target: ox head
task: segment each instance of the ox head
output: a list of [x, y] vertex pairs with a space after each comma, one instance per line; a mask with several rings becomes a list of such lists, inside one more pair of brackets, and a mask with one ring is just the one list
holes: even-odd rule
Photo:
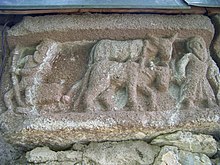
[[172, 55], [173, 49], [173, 44], [176, 39], [178, 35], [177, 32], [176, 34], [172, 36], [169, 38], [165, 38], [150, 36], [148, 35], [149, 40], [156, 46], [158, 51], [157, 50], [157, 55], [160, 59], [161, 62], [165, 62], [166, 63], [170, 61]]

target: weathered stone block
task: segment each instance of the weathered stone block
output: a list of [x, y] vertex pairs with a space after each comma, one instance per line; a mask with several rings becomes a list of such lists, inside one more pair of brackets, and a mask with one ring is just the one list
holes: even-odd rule
[[35, 149], [31, 151], [26, 154], [26, 158], [29, 163], [44, 163], [50, 161], [56, 161], [58, 160], [57, 155], [57, 153], [49, 149], [49, 147], [39, 147], [35, 148]]
[[21, 153], [16, 153], [17, 151], [12, 147], [14, 146], [12, 146], [5, 141], [1, 135], [0, 136], [0, 164], [9, 164], [9, 163], [13, 164], [13, 161], [18, 158]]
[[85, 151], [83, 155], [83, 159], [86, 163], [90, 161], [100, 165], [125, 165], [140, 164], [144, 164], [149, 165], [153, 163], [154, 159], [159, 152], [160, 148], [156, 146], [150, 145], [143, 141], [137, 141], [135, 142], [129, 141], [125, 142], [115, 142], [95, 143], [91, 143]]
[[135, 14], [129, 15], [130, 14], [124, 15], [103, 15], [98, 14], [94, 15], [57, 15], [51, 16], [29, 17], [25, 17], [23, 21], [16, 26], [12, 27], [8, 32], [8, 41], [11, 48], [18, 44], [27, 45], [33, 44], [37, 44], [44, 39], [49, 38], [61, 42], [70, 41], [93, 40], [100, 40], [104, 38], [116, 40], [135, 39], [139, 38], [144, 39], [146, 36], [146, 34], [157, 34], [158, 36], [162, 36], [171, 35], [178, 32], [179, 36], [187, 38], [192, 35], [199, 35], [203, 37], [206, 41], [208, 45], [210, 44], [214, 33], [214, 29], [209, 18], [201, 15], [188, 15], [178, 16], [156, 15], [133, 15]]
[[60, 151], [58, 152], [57, 153], [57, 157], [59, 162], [69, 162], [67, 161], [74, 163], [74, 164], [78, 162], [81, 162], [83, 158], [82, 156], [83, 156], [81, 152], [75, 151]]
[[198, 135], [193, 134], [189, 132], [185, 132], [179, 131], [177, 132], [172, 134], [164, 135], [159, 136], [154, 139], [153, 140], [151, 143], [152, 144], [160, 146], [170, 145], [178, 147], [179, 149], [196, 153], [202, 153], [207, 155], [210, 157], [216, 154], [217, 152], [217, 143], [213, 137], [209, 135], [200, 134]]
[[83, 164], [90, 165], [88, 164], [105, 165], [115, 165], [144, 164], [148, 165], [153, 163], [154, 159], [158, 154], [161, 148], [157, 146], [150, 145], [143, 141], [127, 141], [125, 142], [113, 142], [91, 143], [84, 148], [86, 149], [82, 152], [69, 150], [65, 151], [60, 151], [56, 152], [51, 150], [47, 147], [38, 147], [29, 152], [26, 153], [27, 162], [31, 164], [40, 164], [44, 165], [49, 164], [55, 164], [59, 165], [68, 164]]
[[60, 15], [61, 16], [27, 17], [19, 24], [11, 28], [8, 32], [8, 39], [10, 47], [15, 49], [11, 50], [12, 61], [10, 78], [12, 82], [12, 87], [4, 96], [4, 101], [7, 111], [1, 115], [0, 120], [2, 133], [9, 142], [26, 147], [32, 147], [45, 145], [58, 149], [64, 149], [69, 147], [75, 142], [99, 141], [112, 140], [150, 139], [160, 134], [181, 130], [209, 133], [220, 130], [220, 113], [219, 109], [220, 97], [220, 76], [215, 63], [210, 56], [209, 48], [214, 32], [211, 22], [208, 17], [195, 15], [187, 16], [139, 15], [84, 15], [80, 16], [74, 15], [70, 16]]
[[[38, 163], [36, 164], [48, 165], [46, 164], [63, 165], [69, 164], [84, 165], [132, 165], [136, 164], [145, 165], [149, 164], [158, 165], [189, 165], [193, 164], [198, 165], [212, 165], [210, 158], [199, 149], [195, 150], [187, 151], [187, 143], [185, 148], [181, 146], [171, 146], [165, 145], [161, 148], [156, 145], [149, 144], [142, 140], [137, 140], [135, 141], [111, 142], [92, 142], [88, 144], [81, 144], [79, 149], [74, 150], [76, 151], [70, 150], [60, 151], [56, 152], [57, 156], [57, 160], [48, 160], [42, 163]], [[196, 134], [192, 134], [192, 137], [187, 135], [180, 136], [176, 134], [170, 134], [170, 136], [166, 139], [170, 139], [174, 137], [179, 138], [182, 143], [184, 138], [186, 143], [191, 140], [192, 143], [201, 142], [198, 137]], [[41, 154], [44, 154], [45, 147], [38, 148], [26, 153], [26, 157], [30, 158], [30, 154], [32, 151], [31, 159], [32, 157], [32, 162], [29, 162], [31, 164], [35, 164], [33, 162], [38, 162], [39, 157], [35, 155], [39, 155], [39, 151], [42, 150]], [[212, 162], [217, 164], [219, 159], [213, 159]], [[54, 152], [50, 150], [46, 147], [47, 153]], [[204, 137], [208, 135], [198, 135]], [[157, 138], [152, 140], [154, 141], [159, 139]], [[208, 137], [209, 140], [212, 137]], [[198, 138], [198, 142], [195, 140]], [[211, 154], [210, 156], [214, 158]], [[206, 147], [209, 148], [209, 145]], [[189, 140], [190, 137], [192, 138]], [[172, 144], [176, 145], [175, 143]]]
[[72, 150], [66, 151], [60, 151], [56, 152], [49, 149], [49, 147], [38, 147], [26, 153], [26, 159], [28, 164], [45, 164], [43, 165], [50, 164], [64, 165], [69, 164], [76, 164], [82, 162], [82, 153], [77, 151], [70, 151]]
[[197, 165], [212, 165], [211, 161], [208, 156], [204, 155], [206, 154], [187, 152], [189, 151], [178, 150], [178, 148], [177, 147], [169, 146], [164, 146], [161, 150], [153, 165], [190, 165], [192, 164]]
[[[9, 29], [8, 27], [0, 26], [0, 33], [1, 31], [0, 38], [0, 54], [1, 58], [0, 62], [0, 66], [4, 68], [1, 68], [1, 72], [3, 73], [1, 83], [2, 88], [1, 86], [2, 93], [4, 93], [11, 88], [10, 83], [10, 74], [9, 76], [8, 72], [10, 69], [10, 64], [9, 64], [11, 59], [10, 58], [8, 55], [9, 54], [9, 50], [7, 42], [7, 30]], [[1, 113], [5, 110], [4, 106], [4, 102], [3, 99], [0, 99], [0, 113]], [[3, 33], [3, 37], [2, 35]], [[2, 42], [3, 40], [3, 44]], [[3, 45], [4, 43], [4, 47]]]

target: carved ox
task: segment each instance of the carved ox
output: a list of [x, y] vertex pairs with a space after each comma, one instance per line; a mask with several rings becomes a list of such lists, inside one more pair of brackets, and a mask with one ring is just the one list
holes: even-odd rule
[[[137, 89], [141, 90], [146, 95], [151, 99], [151, 108], [152, 110], [156, 108], [155, 99], [155, 95], [151, 88], [153, 86], [152, 83], [156, 81], [156, 88], [161, 91], [166, 90], [169, 82], [165, 77], [169, 77], [169, 69], [168, 64], [171, 58], [173, 47], [172, 45], [175, 40], [177, 35], [170, 38], [163, 38], [149, 37], [149, 40], [132, 40], [124, 41], [102, 40], [97, 43], [92, 49], [90, 58], [89, 67], [84, 78], [80, 83], [81, 89], [80, 93], [75, 101], [74, 106], [75, 111], [79, 111], [79, 107], [84, 97], [84, 102], [88, 111], [96, 111], [96, 100], [109, 110], [115, 110], [114, 99], [115, 90], [126, 87], [128, 94], [128, 100], [127, 104], [131, 109], [136, 110], [138, 109], [137, 94]], [[63, 98], [67, 100], [72, 96], [76, 86], [73, 86], [72, 89]]]

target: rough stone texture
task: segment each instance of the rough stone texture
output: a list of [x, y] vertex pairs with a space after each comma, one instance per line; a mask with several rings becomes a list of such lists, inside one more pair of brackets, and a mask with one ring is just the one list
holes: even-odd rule
[[210, 157], [216, 154], [217, 152], [217, 143], [213, 137], [209, 135], [197, 134], [199, 135], [193, 134], [190, 132], [186, 132], [178, 131], [178, 132], [171, 134], [165, 135], [161, 135], [155, 138], [151, 143], [152, 144], [160, 146], [170, 145], [178, 147], [181, 150], [183, 150], [198, 153], [202, 153], [207, 155]]
[[[9, 55], [9, 50], [6, 39], [8, 38], [5, 38], [6, 40], [4, 40], [5, 44], [5, 49], [6, 55], [5, 62], [4, 66], [5, 66], [3, 71], [4, 71], [3, 77], [2, 78], [1, 93], [5, 93], [7, 91], [11, 88], [10, 77], [10, 75], [8, 73], [10, 69], [10, 63], [11, 59]], [[0, 33], [1, 31], [0, 38], [0, 54], [1, 58], [0, 63], [2, 67], [2, 63], [3, 53], [4, 51], [2, 49], [2, 34], [3, 26], [0, 26]], [[4, 106], [3, 95], [1, 95], [0, 104], [0, 114], [6, 110]], [[6, 37], [7, 35], [7, 30], [10, 28], [6, 27], [4, 32], [4, 36]]]
[[206, 154], [197, 153], [193, 153], [186, 151], [180, 150], [179, 151], [177, 147], [169, 146], [164, 146], [161, 150], [153, 165], [193, 165], [212, 165], [211, 161], [208, 156], [204, 155]]
[[213, 36], [214, 31], [213, 26], [209, 18], [201, 15], [188, 15], [178, 16], [156, 15], [133, 15], [135, 14], [129, 15], [103, 15], [96, 14], [91, 15], [60, 15], [52, 16], [30, 17], [25, 17], [23, 21], [16, 26], [12, 27], [8, 32], [8, 40], [10, 47], [14, 47], [18, 43], [29, 45], [39, 43], [42, 39], [49, 38], [56, 40], [60, 42], [70, 41], [93, 40], [99, 40], [104, 38], [120, 40], [128, 39], [145, 38], [147, 34], [156, 34], [160, 36], [169, 35], [178, 32], [179, 36], [187, 38], [191, 36], [192, 34], [197, 35], [201, 35], [206, 41], [208, 45], [210, 44]]
[[81, 152], [75, 151], [59, 151], [61, 152], [57, 152], [57, 155], [58, 161], [69, 161], [73, 163], [74, 161], [74, 163], [81, 162], [82, 160], [82, 156], [83, 156]]
[[[213, 111], [209, 112], [205, 111], [200, 111], [194, 112], [182, 111], [178, 112], [178, 118], [184, 120], [180, 125], [169, 123], [173, 112], [169, 111], [163, 113], [159, 112], [141, 113], [138, 116], [132, 112], [122, 114], [114, 113], [108, 113], [107, 117], [105, 113], [101, 113], [99, 118], [94, 114], [92, 114], [86, 118], [84, 114], [73, 114], [69, 113], [62, 116], [56, 115], [48, 116], [48, 118], [43, 117], [33, 118], [29, 118], [24, 121], [22, 116], [8, 113], [3, 114], [1, 118], [5, 122], [2, 126], [5, 131], [10, 130], [10, 132], [5, 132], [5, 138], [9, 140], [12, 143], [18, 144], [22, 146], [32, 147], [38, 145], [47, 145], [62, 149], [70, 146], [73, 142], [86, 141], [120, 140], [137, 139], [149, 139], [163, 133], [172, 132], [179, 129], [184, 130], [189, 130], [207, 133], [213, 133], [214, 131], [218, 132], [219, 128], [216, 124], [216, 120], [217, 112]], [[129, 115], [129, 119], [119, 121], [123, 118], [127, 117]], [[195, 121], [197, 120], [201, 121], [202, 126]], [[197, 116], [196, 120], [194, 118], [190, 117], [195, 115]], [[110, 117], [114, 114], [114, 118]], [[138, 120], [138, 123], [133, 122]], [[167, 126], [171, 127], [173, 128], [167, 128]], [[161, 114], [164, 118], [160, 117]]]
[[87, 147], [87, 145], [80, 143], [76, 143], [72, 146], [72, 150], [77, 151], [84, 151]]
[[220, 165], [220, 158], [215, 158], [217, 159], [211, 159], [212, 163], [212, 164], [216, 165]]
[[[151, 37], [147, 40], [137, 40], [117, 41], [101, 40], [90, 50], [94, 42], [76, 42], [62, 43], [51, 40], [46, 40], [40, 43], [32, 55], [25, 54], [34, 48], [24, 48], [19, 46], [11, 53], [14, 53], [12, 67], [13, 72], [11, 76], [13, 83], [13, 88], [5, 94], [4, 99], [8, 111], [1, 115], [2, 130], [6, 139], [13, 143], [21, 145], [46, 145], [63, 148], [67, 147], [74, 142], [82, 141], [122, 140], [151, 138], [161, 133], [183, 129], [197, 131], [216, 131], [219, 127], [219, 109], [218, 102], [219, 90], [215, 94], [212, 90], [219, 86], [216, 76], [211, 69], [215, 64], [206, 52], [206, 45], [204, 41], [201, 37], [196, 37], [182, 42], [190, 43], [195, 41], [201, 44], [201, 48], [193, 47], [193, 53], [185, 53], [183, 48], [181, 49], [185, 55], [174, 59], [179, 62], [174, 63], [176, 70], [170, 67], [172, 50], [179, 44], [173, 46], [173, 42], [177, 39], [176, 35], [168, 38], [163, 38]], [[74, 70], [70, 69], [73, 64], [74, 67], [79, 60], [90, 53], [91, 51], [86, 74], [81, 70]], [[204, 61], [197, 60], [196, 56], [204, 56]], [[65, 58], [64, 53], [69, 59], [69, 63], [65, 64]], [[151, 53], [141, 54], [149, 49], [151, 49]], [[77, 57], [78, 53], [82, 53], [83, 57]], [[80, 64], [86, 64], [86, 60], [82, 60]], [[174, 74], [170, 75], [170, 69], [172, 69]], [[123, 52], [117, 55], [117, 50]], [[203, 74], [197, 74], [203, 70]], [[115, 47], [113, 51], [109, 48]], [[190, 65], [194, 62], [196, 66]], [[71, 62], [71, 58], [76, 59]], [[62, 59], [64, 63], [59, 63]], [[197, 97], [198, 92], [201, 96]], [[122, 58], [119, 56], [125, 54]], [[209, 77], [206, 77], [206, 71]], [[188, 82], [183, 80], [187, 78]], [[145, 63], [149, 62], [149, 66]], [[126, 47], [127, 49], [120, 48]]]
[[[2, 51], [3, 53], [2, 48], [2, 32], [0, 35], [0, 40], [1, 38], [0, 43], [0, 54], [2, 57]], [[3, 27], [4, 26], [0, 26], [0, 31], [2, 31]]]
[[83, 159], [88, 162], [91, 161], [96, 163], [94, 164], [105, 165], [123, 165], [142, 164], [146, 164], [144, 165], [152, 164], [156, 155], [159, 153], [159, 147], [150, 145], [145, 142], [141, 141], [132, 142], [126, 141], [128, 142], [115, 142], [95, 143], [91, 143], [85, 151], [83, 155]]
[[[83, 165], [79, 163], [79, 164], [69, 161], [61, 162], [53, 161], [49, 161], [51, 162], [40, 163], [36, 165], [72, 165], [74, 164], [75, 165]], [[28, 163], [28, 165], [35, 165], [34, 163]], [[90, 165], [89, 163], [88, 165]]]
[[9, 163], [13, 164], [13, 162], [19, 155], [20, 154], [15, 152], [17, 152], [11, 145], [6, 142], [5, 141], [1, 135], [0, 136], [0, 164], [11, 164]]
[[[211, 58], [209, 49], [214, 33], [214, 28], [208, 17], [197, 15], [171, 16], [166, 15], [143, 15], [65, 15], [30, 17], [25, 17], [23, 21], [8, 31], [8, 42], [11, 49], [10, 55], [11, 59], [6, 65], [8, 71], [5, 77], [3, 87], [4, 99], [0, 109], [0, 132], [4, 138], [0, 138], [0, 164], [14, 163], [12, 160], [17, 158], [14, 148], [9, 143], [16, 145], [28, 152], [17, 160], [17, 164], [81, 164], [91, 165], [144, 164], [185, 164], [211, 165], [210, 156], [217, 165], [220, 150], [212, 136], [199, 134], [201, 133], [218, 135], [220, 128], [220, 78], [219, 69]], [[219, 50], [219, 14], [211, 18], [215, 25], [216, 39], [213, 46], [217, 54]], [[151, 141], [150, 145], [145, 141]]]
[[50, 161], [54, 161], [58, 160], [57, 155], [57, 153], [49, 149], [49, 147], [39, 147], [35, 148], [35, 149], [31, 151], [26, 154], [27, 161], [31, 163], [31, 162], [34, 163], [42, 163]]
[[211, 47], [213, 50], [213, 54], [214, 52], [213, 56], [217, 62], [220, 67], [220, 14], [218, 14], [211, 17], [213, 23], [215, 27], [215, 36], [213, 40], [213, 45], [212, 43]]
[[46, 164], [66, 164], [73, 163], [71, 164], [102, 165], [124, 165], [143, 164], [147, 165], [153, 163], [154, 159], [159, 152], [160, 151], [160, 147], [150, 145], [143, 141], [128, 141], [124, 142], [114, 142], [90, 143], [83, 152], [77, 151], [70, 151], [72, 150], [64, 151], [60, 151], [56, 152], [52, 151], [47, 147], [39, 147], [27, 153], [26, 154], [27, 162], [31, 164], [35, 164], [39, 163]]
[[65, 164], [76, 164], [80, 162], [82, 162], [82, 153], [77, 151], [62, 151], [56, 152], [51, 150], [47, 147], [37, 147], [31, 151], [26, 153], [26, 160], [28, 164], [56, 164], [60, 165]]
[[198, 15], [186, 16], [142, 15], [73, 15], [69, 16], [63, 15], [35, 17], [27, 17], [19, 24], [11, 28], [8, 32], [8, 39], [10, 47], [15, 49], [11, 50], [12, 61], [10, 77], [13, 85], [4, 96], [4, 102], [7, 109], [0, 117], [1, 131], [5, 139], [11, 143], [30, 149], [39, 146], [48, 146], [52, 149], [60, 150], [68, 148], [75, 142], [101, 141], [110, 140], [118, 141], [136, 139], [150, 139], [161, 134], [181, 130], [211, 133], [220, 130], [220, 120], [219, 103], [220, 97], [219, 74], [216, 70], [216, 65], [210, 56], [209, 48], [214, 32], [211, 22], [207, 17]]
[[[0, 55], [2, 58], [2, 51], [3, 53], [2, 48], [2, 32], [0, 35]], [[1, 100], [0, 103], [1, 106], [0, 111], [0, 115], [3, 111], [4, 103], [2, 99], [0, 99]], [[0, 26], [0, 31], [2, 31], [3, 27], [4, 26]], [[2, 65], [2, 61], [0, 64]]]
[[[144, 141], [138, 140], [134, 141], [112, 142], [99, 142], [101, 143], [92, 142], [88, 144], [74, 144], [71, 150], [59, 151], [56, 152], [51, 150], [47, 147], [40, 147], [36, 148], [31, 151], [26, 153], [26, 160], [19, 164], [41, 164], [44, 165], [50, 164], [61, 165], [75, 164], [78, 165], [132, 165], [136, 164], [141, 165], [146, 165], [150, 164], [155, 165], [210, 165], [218, 165], [219, 157], [212, 156], [212, 160], [205, 154], [200, 152], [200, 150], [196, 150], [196, 152], [192, 152], [184, 150], [185, 148], [181, 149], [175, 146], [166, 145], [161, 148], [159, 146], [150, 144]], [[189, 140], [189, 136], [184, 136], [185, 141]], [[207, 135], [199, 135], [204, 137]], [[20, 161], [14, 162], [18, 164]], [[193, 134], [194, 137], [198, 135]], [[172, 133], [170, 136], [174, 136]], [[72, 150], [74, 147], [74, 151]]]

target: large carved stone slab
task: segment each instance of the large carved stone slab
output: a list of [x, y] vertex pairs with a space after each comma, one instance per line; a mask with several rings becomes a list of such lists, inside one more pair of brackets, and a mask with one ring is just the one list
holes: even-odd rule
[[[209, 19], [202, 16], [188, 16], [184, 17], [168, 16], [155, 16], [153, 21], [153, 16], [120, 15], [108, 17], [99, 15], [95, 30], [88, 32], [89, 28], [94, 28], [94, 24], [88, 22], [96, 18], [87, 15], [82, 17], [74, 16], [52, 16], [54, 20], [49, 17], [26, 18], [21, 24], [14, 27], [9, 32], [9, 42], [14, 49], [11, 53], [12, 58], [11, 73], [12, 88], [4, 96], [4, 100], [7, 111], [2, 114], [0, 119], [1, 129], [6, 139], [12, 143], [32, 147], [46, 145], [59, 149], [69, 147], [72, 143], [82, 141], [103, 141], [108, 140], [112, 141], [134, 139], [149, 139], [160, 134], [180, 130], [211, 133], [219, 131], [220, 76], [217, 66], [210, 56], [209, 49], [213, 34], [213, 28]], [[81, 31], [88, 35], [73, 33], [69, 36], [78, 25], [70, 22], [63, 24], [59, 30], [52, 26], [50, 30], [43, 31], [42, 25], [46, 30], [44, 20], [51, 20], [51, 25], [62, 18], [65, 23], [66, 20], [81, 20]], [[194, 23], [205, 22], [205, 26], [199, 26]], [[134, 24], [127, 24], [129, 20], [134, 20]], [[38, 28], [33, 31], [33, 23]], [[108, 29], [104, 26], [112, 24]], [[14, 40], [19, 39], [16, 46]], [[122, 29], [127, 30], [126, 36]], [[144, 22], [150, 20], [151, 24]], [[103, 25], [104, 17], [106, 24]], [[177, 21], [174, 26], [173, 20]]]

